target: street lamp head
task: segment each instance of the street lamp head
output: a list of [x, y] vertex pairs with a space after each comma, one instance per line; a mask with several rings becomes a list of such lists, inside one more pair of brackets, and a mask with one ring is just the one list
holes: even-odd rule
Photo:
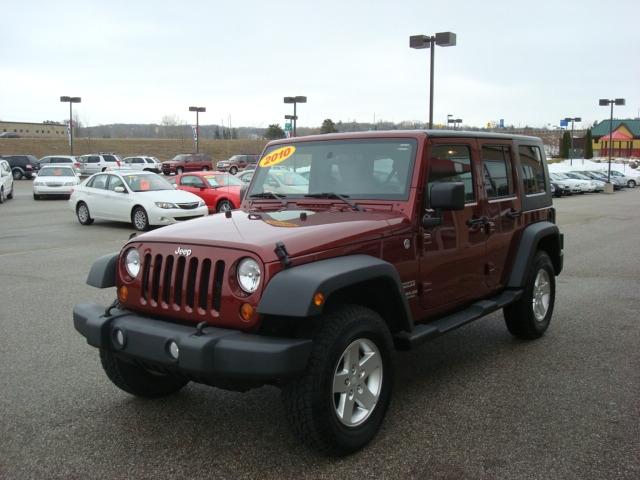
[[616, 98], [615, 101], [615, 105], [625, 105], [625, 99], [623, 98]]
[[189, 111], [200, 112], [206, 112], [206, 107], [189, 106]]
[[582, 121], [581, 118], [582, 117], [575, 117], [573, 120], [576, 122], [580, 122]]
[[430, 37], [423, 35], [414, 35], [410, 37], [410, 48], [417, 49], [424, 49], [430, 47]]
[[599, 102], [599, 106], [608, 106], [611, 102], [610, 100], [606, 99], [600, 99]]
[[81, 97], [71, 97], [70, 100], [70, 102], [75, 103], [81, 103]]
[[296, 96], [295, 98], [295, 102], [298, 103], [307, 103], [307, 97], [305, 96]]
[[284, 118], [288, 120], [297, 120], [297, 115], [285, 115], [285, 117]]
[[60, 99], [61, 102], [69, 102], [71, 101], [71, 97], [67, 96], [61, 96]]
[[456, 46], [456, 34], [452, 32], [440, 32], [435, 34], [435, 41], [436, 45], [444, 47], [452, 46]]
[[288, 104], [295, 103], [295, 97], [284, 97], [284, 103]]

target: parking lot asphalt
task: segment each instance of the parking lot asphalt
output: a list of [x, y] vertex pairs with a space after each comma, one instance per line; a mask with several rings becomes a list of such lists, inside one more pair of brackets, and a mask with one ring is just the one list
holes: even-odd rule
[[555, 312], [547, 335], [535, 342], [516, 341], [507, 333], [501, 314], [492, 315], [412, 351], [397, 355], [394, 397], [381, 433], [365, 450], [342, 459], [321, 457], [298, 443], [288, 428], [278, 389], [267, 387], [236, 394], [195, 384], [166, 399], [145, 401], [129, 396], [111, 384], [101, 370], [97, 353], [73, 328], [71, 315], [73, 304], [84, 301], [111, 302], [115, 292], [98, 290], [84, 284], [89, 267], [98, 256], [118, 250], [133, 230], [127, 225], [96, 221], [91, 227], [80, 226], [65, 200], [33, 201], [29, 181], [18, 181], [15, 198], [0, 206], [0, 479], [59, 478], [344, 478], [539, 479], [640, 479], [640, 188], [610, 195], [596, 194], [557, 199], [558, 223], [565, 235], [565, 270], [558, 279]]

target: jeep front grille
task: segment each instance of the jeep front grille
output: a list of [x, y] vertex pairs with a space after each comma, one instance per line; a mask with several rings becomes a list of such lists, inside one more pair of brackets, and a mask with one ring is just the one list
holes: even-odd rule
[[196, 312], [202, 315], [217, 315], [220, 310], [225, 262], [221, 260], [214, 261], [208, 258], [202, 259], [191, 257], [154, 254], [147, 253], [143, 258], [141, 288], [141, 303], [175, 312]]

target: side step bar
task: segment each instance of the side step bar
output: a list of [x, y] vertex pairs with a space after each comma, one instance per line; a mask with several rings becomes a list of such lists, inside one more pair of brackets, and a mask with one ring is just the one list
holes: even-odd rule
[[463, 310], [427, 323], [416, 325], [412, 332], [403, 331], [394, 335], [394, 341], [395, 345], [398, 350], [409, 350], [425, 342], [480, 318], [501, 308], [519, 299], [523, 293], [522, 289], [513, 290], [507, 290], [494, 297], [476, 302]]

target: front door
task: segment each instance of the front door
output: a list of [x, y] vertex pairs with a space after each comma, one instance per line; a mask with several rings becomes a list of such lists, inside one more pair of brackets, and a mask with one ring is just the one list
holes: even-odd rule
[[438, 226], [422, 229], [422, 254], [420, 262], [421, 287], [421, 304], [428, 316], [454, 308], [486, 294], [485, 270], [486, 238], [483, 205], [481, 194], [481, 184], [478, 178], [480, 161], [477, 143], [474, 139], [440, 138], [431, 140], [431, 147], [427, 149], [428, 163], [427, 182], [425, 186], [426, 203], [425, 213], [438, 214], [429, 209], [428, 198], [430, 187], [437, 182], [460, 182], [464, 183], [466, 204], [463, 210], [442, 212], [442, 223]]

